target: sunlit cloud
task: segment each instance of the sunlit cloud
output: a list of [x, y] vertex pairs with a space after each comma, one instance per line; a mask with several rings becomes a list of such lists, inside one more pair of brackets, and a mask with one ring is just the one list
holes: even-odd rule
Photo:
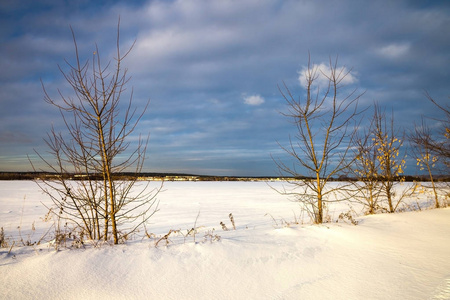
[[[317, 77], [314, 82], [314, 86], [323, 88], [327, 86], [329, 82], [329, 79], [332, 73], [331, 70], [330, 65], [326, 63], [322, 63], [318, 64], [313, 64], [310, 71]], [[335, 77], [342, 79], [340, 82], [343, 85], [348, 85], [357, 82], [356, 72], [350, 70], [345, 67], [339, 67], [339, 65], [335, 71]], [[302, 87], [306, 87], [307, 83], [308, 73], [308, 67], [303, 65], [302, 70], [298, 72], [299, 76], [298, 79]]]
[[252, 96], [248, 96], [244, 97], [244, 103], [248, 105], [254, 106], [258, 106], [264, 103], [265, 102], [264, 98], [263, 98], [259, 95], [250, 95]]

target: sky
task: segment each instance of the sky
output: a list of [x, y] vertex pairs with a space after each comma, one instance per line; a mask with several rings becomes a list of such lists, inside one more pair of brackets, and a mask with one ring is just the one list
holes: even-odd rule
[[[443, 114], [424, 96], [425, 90], [440, 104], [448, 104], [450, 76], [450, 1], [355, 1], [351, 0], [295, 1], [262, 0], [220, 1], [187, 0], [183, 1], [25, 1], [2, 0], [0, 4], [0, 138], [0, 171], [27, 171], [32, 169], [28, 157], [39, 166], [34, 150], [45, 156], [48, 149], [44, 140], [52, 126], [62, 129], [62, 121], [58, 111], [45, 101], [41, 81], [51, 96], [57, 98], [59, 89], [67, 96], [72, 95], [58, 67], [67, 70], [65, 61], [74, 62], [74, 49], [70, 26], [74, 29], [82, 60], [91, 58], [97, 44], [104, 62], [113, 59], [118, 19], [120, 15], [121, 48], [125, 49], [137, 41], [124, 63], [130, 77], [128, 92], [133, 90], [133, 103], [139, 111], [149, 99], [150, 104], [135, 130], [135, 134], [150, 135], [144, 171], [237, 176], [269, 176], [279, 173], [273, 158], [290, 162], [282, 148], [296, 132], [295, 126], [282, 114], [288, 109], [278, 87], [286, 84], [296, 97], [304, 97], [302, 73], [310, 58], [314, 65], [323, 67], [338, 56], [338, 64], [350, 71], [347, 86], [363, 94], [359, 101], [360, 110], [369, 109], [375, 101], [389, 112], [393, 112], [397, 129], [409, 130], [424, 117], [430, 118], [430, 126], [438, 126]], [[405, 173], [416, 174], [415, 166], [410, 163]], [[370, 108], [363, 117], [362, 127], [370, 117]]]

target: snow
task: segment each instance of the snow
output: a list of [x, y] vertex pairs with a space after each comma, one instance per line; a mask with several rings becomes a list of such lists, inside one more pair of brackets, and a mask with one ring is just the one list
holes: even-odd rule
[[[158, 196], [160, 210], [152, 218], [147, 230], [158, 238], [136, 236], [125, 244], [116, 246], [87, 244], [84, 248], [62, 248], [58, 252], [48, 242], [26, 247], [16, 245], [0, 249], [0, 268], [2, 276], [0, 292], [0, 299], [417, 299], [450, 299], [450, 208], [430, 209], [392, 214], [360, 215], [356, 227], [349, 222], [334, 222], [321, 225], [295, 224], [294, 220], [305, 216], [298, 204], [277, 193], [264, 182], [167, 182], [164, 187], [165, 191]], [[44, 221], [48, 200], [31, 181], [0, 181], [0, 222], [11, 245], [13, 240], [38, 241], [53, 223]], [[195, 244], [192, 236], [171, 235], [167, 247], [163, 241], [155, 248], [156, 240], [172, 229], [184, 232], [193, 227], [199, 211]], [[350, 209], [348, 204], [342, 203], [329, 207], [329, 213], [334, 221], [339, 214]], [[228, 213], [233, 213], [237, 230], [223, 231], [219, 223], [223, 222], [232, 230]], [[220, 236], [220, 241], [212, 241], [208, 234]], [[359, 208], [353, 204], [351, 208], [360, 213]], [[283, 183], [270, 183], [277, 188]], [[426, 206], [426, 196], [421, 203]]]

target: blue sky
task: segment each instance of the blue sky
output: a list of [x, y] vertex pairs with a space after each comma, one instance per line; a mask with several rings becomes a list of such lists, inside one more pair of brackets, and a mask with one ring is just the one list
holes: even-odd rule
[[[298, 74], [306, 64], [310, 51], [312, 61], [318, 65], [339, 54], [339, 64], [353, 70], [351, 86], [366, 94], [360, 99], [360, 108], [370, 107], [375, 100], [389, 111], [393, 110], [397, 128], [409, 129], [424, 115], [431, 118], [441, 118], [440, 112], [423, 96], [425, 90], [440, 103], [448, 103], [450, 76], [450, 1], [260, 1], [252, 0], [230, 1], [0, 1], [0, 129], [0, 171], [26, 171], [31, 169], [27, 156], [35, 159], [33, 149], [45, 154], [46, 148], [43, 140], [52, 125], [61, 126], [61, 120], [57, 111], [45, 103], [40, 78], [53, 96], [59, 88], [69, 93], [57, 65], [64, 67], [64, 60], [73, 61], [74, 50], [69, 25], [74, 29], [82, 57], [90, 57], [97, 43], [105, 60], [113, 55], [117, 19], [121, 16], [121, 40], [124, 48], [136, 40], [136, 45], [125, 63], [131, 78], [129, 85], [134, 91], [134, 103], [139, 109], [150, 98], [150, 105], [135, 133], [150, 134], [147, 160], [143, 170], [219, 175], [260, 176], [277, 174], [277, 168], [271, 157], [286, 158], [277, 143], [285, 144], [296, 129], [280, 113], [287, 109], [277, 86], [285, 82], [297, 96], [303, 94]], [[417, 172], [412, 164], [405, 171], [410, 174]]]

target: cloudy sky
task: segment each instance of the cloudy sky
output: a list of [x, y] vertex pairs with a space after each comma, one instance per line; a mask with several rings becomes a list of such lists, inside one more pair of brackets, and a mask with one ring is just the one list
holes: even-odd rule
[[[136, 39], [136, 44], [124, 63], [132, 77], [128, 85], [134, 89], [134, 104], [141, 109], [149, 98], [150, 105], [135, 133], [150, 134], [148, 156], [144, 170], [219, 175], [275, 175], [278, 169], [270, 156], [285, 159], [277, 143], [285, 144], [295, 132], [293, 125], [279, 113], [287, 110], [278, 88], [284, 82], [299, 97], [304, 93], [300, 76], [310, 53], [313, 64], [326, 65], [330, 57], [339, 56], [339, 65], [351, 68], [349, 86], [365, 93], [360, 100], [360, 108], [369, 107], [375, 101], [395, 114], [396, 127], [409, 128], [423, 116], [440, 117], [439, 111], [423, 96], [426, 90], [440, 103], [448, 103], [450, 92], [450, 1], [358, 1], [354, 0], [292, 1], [261, 0], [219, 1], [186, 0], [182, 1], [64, 1], [2, 0], [0, 8], [0, 171], [25, 171], [31, 169], [27, 155], [35, 160], [33, 149], [45, 154], [46, 148], [43, 140], [53, 124], [58, 129], [62, 120], [54, 108], [45, 103], [40, 79], [50, 94], [57, 96], [57, 88], [71, 95], [57, 65], [66, 70], [64, 58], [73, 63], [74, 51], [69, 25], [75, 31], [82, 58], [90, 58], [97, 44], [105, 61], [113, 57], [118, 17], [121, 17], [121, 43], [124, 49]], [[416, 173], [412, 166], [406, 173]]]

